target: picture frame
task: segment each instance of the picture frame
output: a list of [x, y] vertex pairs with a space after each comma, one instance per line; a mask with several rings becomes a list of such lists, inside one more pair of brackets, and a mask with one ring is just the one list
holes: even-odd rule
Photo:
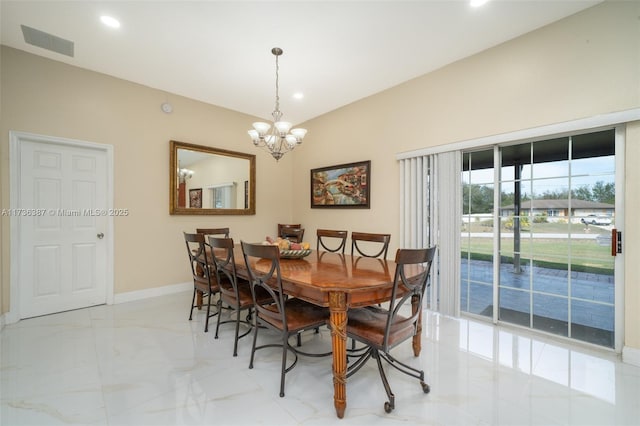
[[197, 188], [195, 189], [190, 189], [189, 192], [189, 207], [194, 208], [202, 208], [202, 188]]
[[368, 160], [313, 169], [310, 172], [310, 194], [311, 208], [336, 208], [341, 209], [370, 208], [370, 189], [371, 161]]

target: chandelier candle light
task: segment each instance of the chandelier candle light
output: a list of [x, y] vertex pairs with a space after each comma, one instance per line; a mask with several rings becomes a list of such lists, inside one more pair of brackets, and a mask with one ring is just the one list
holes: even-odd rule
[[185, 168], [179, 168], [178, 171], [179, 182], [185, 182], [187, 178], [188, 179], [192, 178], [194, 173], [192, 170]]
[[270, 51], [276, 58], [276, 89], [275, 108], [272, 113], [273, 121], [273, 126], [264, 122], [256, 122], [252, 124], [254, 129], [247, 131], [256, 147], [266, 148], [277, 161], [284, 156], [284, 154], [294, 149], [297, 145], [301, 144], [303, 139], [307, 132], [307, 129], [297, 128], [291, 129], [292, 124], [285, 121], [281, 121], [282, 113], [279, 109], [279, 87], [278, 70], [279, 72], [278, 58], [283, 52], [281, 48], [275, 47]]

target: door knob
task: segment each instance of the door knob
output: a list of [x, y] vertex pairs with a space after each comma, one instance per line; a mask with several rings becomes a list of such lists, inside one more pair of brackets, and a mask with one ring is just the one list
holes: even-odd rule
[[103, 239], [104, 237], [104, 233], [100, 232], [102, 233], [98, 233], [97, 236], [99, 239]]

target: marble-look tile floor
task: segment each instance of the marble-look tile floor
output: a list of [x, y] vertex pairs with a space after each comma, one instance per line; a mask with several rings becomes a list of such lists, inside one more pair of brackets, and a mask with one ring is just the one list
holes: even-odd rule
[[[451, 318], [425, 311], [422, 355], [414, 359], [409, 341], [396, 349], [393, 355], [423, 369], [432, 392], [424, 395], [418, 382], [391, 370], [389, 376], [396, 398], [396, 409], [387, 415], [382, 408], [386, 397], [374, 363], [370, 363], [347, 382], [348, 405], [343, 420], [335, 418], [330, 357], [317, 359], [300, 357], [298, 364], [287, 376], [285, 398], [278, 397], [279, 384], [280, 350], [259, 350], [254, 369], [248, 369], [251, 338], [240, 339], [239, 357], [232, 357], [233, 325], [222, 325], [220, 339], [213, 339], [215, 328], [204, 334], [202, 311], [191, 322], [187, 320], [190, 292], [109, 306], [101, 306], [25, 320], [6, 326], [1, 333], [0, 364], [0, 424], [5, 425], [319, 425], [335, 424], [352, 425], [640, 425], [640, 368], [620, 362], [616, 354], [579, 347], [472, 320]], [[304, 350], [330, 349], [330, 333], [326, 329], [317, 334], [310, 332], [303, 337]], [[274, 336], [264, 331], [264, 339]]]

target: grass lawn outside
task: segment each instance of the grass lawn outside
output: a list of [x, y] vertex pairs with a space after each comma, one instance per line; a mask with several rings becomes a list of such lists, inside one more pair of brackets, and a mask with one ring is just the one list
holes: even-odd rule
[[[520, 250], [521, 262], [528, 262], [533, 258], [533, 265], [543, 267], [567, 270], [570, 263], [572, 271], [586, 272], [613, 275], [614, 259], [611, 255], [611, 247], [606, 243], [611, 232], [609, 227], [601, 227], [592, 225], [560, 223], [533, 223], [530, 230], [521, 231]], [[461, 251], [463, 257], [478, 260], [491, 260], [493, 253], [493, 228], [490, 221], [477, 223], [465, 224], [461, 237]], [[512, 263], [515, 254], [513, 232], [507, 229], [501, 229], [500, 247], [501, 262]], [[553, 234], [546, 238], [543, 234]], [[570, 231], [572, 238], [568, 239]], [[485, 234], [479, 237], [479, 233]]]

